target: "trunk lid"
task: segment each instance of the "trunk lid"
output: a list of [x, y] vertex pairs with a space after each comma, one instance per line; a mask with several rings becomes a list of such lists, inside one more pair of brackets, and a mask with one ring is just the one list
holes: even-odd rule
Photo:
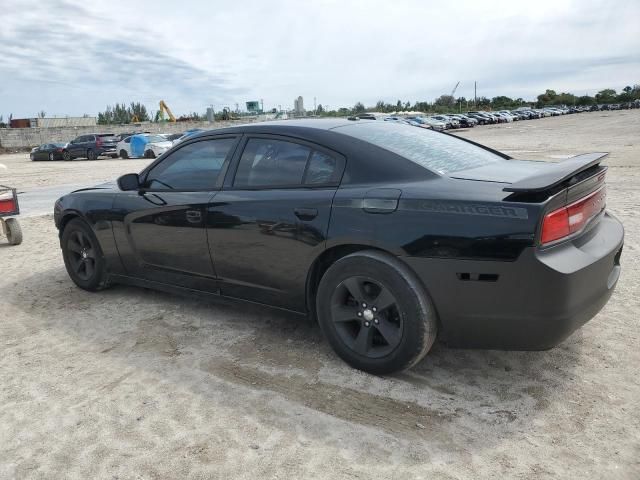
[[492, 163], [478, 167], [452, 173], [450, 178], [475, 181], [497, 183], [505, 195], [504, 201], [509, 202], [536, 203], [541, 205], [541, 215], [538, 225], [536, 237], [539, 244], [544, 246], [551, 245], [579, 236], [593, 228], [599, 221], [606, 206], [606, 195], [605, 176], [607, 168], [599, 164], [608, 153], [589, 153], [576, 156], [557, 163], [521, 160], [510, 160], [506, 162]]

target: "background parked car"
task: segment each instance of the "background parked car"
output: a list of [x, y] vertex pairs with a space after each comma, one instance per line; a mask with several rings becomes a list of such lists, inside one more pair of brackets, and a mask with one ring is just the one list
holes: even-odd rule
[[456, 129], [460, 127], [460, 125], [459, 121], [455, 119], [445, 115], [435, 115], [431, 118], [445, 123], [447, 129]]
[[100, 156], [107, 155], [117, 159], [116, 145], [118, 141], [118, 137], [111, 133], [96, 133], [94, 134], [82, 135], [69, 142], [63, 152], [63, 159], [68, 161], [77, 158], [86, 158], [90, 160], [96, 160]]
[[30, 155], [30, 159], [33, 161], [48, 160], [52, 161], [57, 160], [63, 160], [63, 152], [67, 145], [66, 143], [50, 143], [41, 145], [32, 149]]
[[[154, 158], [160, 155], [166, 151], [172, 146], [172, 142], [170, 141], [164, 136], [156, 134], [137, 134], [128, 137], [118, 142], [116, 149], [120, 158]], [[135, 147], [135, 144], [132, 148], [132, 140], [137, 138], [141, 139], [139, 152]]]
[[449, 117], [456, 119], [459, 123], [461, 127], [471, 128], [478, 124], [477, 120], [470, 117], [460, 114], [451, 114], [453, 115], [449, 115]]

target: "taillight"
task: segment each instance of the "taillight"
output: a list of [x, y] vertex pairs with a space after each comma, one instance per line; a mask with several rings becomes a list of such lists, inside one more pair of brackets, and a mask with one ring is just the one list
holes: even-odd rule
[[57, 147], [56, 152], [63, 152], [63, 148], [58, 148]]
[[103, 143], [101, 138], [99, 137], [97, 137], [96, 140], [96, 147], [98, 147], [102, 146], [102, 142]]
[[579, 200], [545, 215], [542, 225], [541, 240], [542, 245], [548, 244], [579, 232], [586, 226], [588, 222], [601, 212], [605, 208], [606, 202], [606, 187], [602, 186], [601, 188]]

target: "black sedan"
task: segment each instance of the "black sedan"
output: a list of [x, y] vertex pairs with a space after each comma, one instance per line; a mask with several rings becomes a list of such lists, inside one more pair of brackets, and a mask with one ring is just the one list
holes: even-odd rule
[[393, 122], [333, 120], [299, 120], [246, 125], [200, 133], [180, 143], [141, 172], [124, 175], [115, 183], [79, 190], [60, 198], [54, 208], [66, 269], [77, 286], [92, 291], [120, 283], [211, 297], [228, 297], [299, 313], [319, 322], [322, 331], [339, 356], [355, 367], [378, 375], [413, 366], [428, 352], [437, 337], [452, 346], [512, 349], [546, 349], [556, 345], [605, 306], [618, 280], [624, 232], [621, 223], [605, 211], [604, 154], [585, 154], [557, 163], [515, 160], [488, 148], [450, 135]]
[[30, 154], [30, 159], [33, 161], [47, 160], [51, 161], [58, 160], [62, 160], [64, 151], [68, 143], [50, 143], [48, 144], [44, 144], [34, 148]]

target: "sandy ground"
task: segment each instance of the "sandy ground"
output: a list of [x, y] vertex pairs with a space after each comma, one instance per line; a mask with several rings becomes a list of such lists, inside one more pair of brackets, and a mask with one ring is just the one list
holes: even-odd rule
[[[25, 242], [19, 247], [0, 246], [0, 478], [143, 479], [180, 478], [325, 478], [370, 479], [581, 478], [640, 479], [640, 355], [638, 325], [639, 293], [640, 111], [585, 114], [476, 129], [459, 133], [524, 158], [556, 159], [587, 151], [610, 151], [609, 206], [627, 227], [622, 276], [615, 295], [602, 312], [560, 346], [547, 352], [512, 352], [455, 350], [439, 345], [412, 371], [380, 379], [351, 369], [334, 356], [316, 328], [278, 313], [244, 306], [215, 304], [129, 287], [117, 287], [94, 295], [73, 286], [64, 269], [51, 216], [24, 219]], [[129, 171], [130, 161], [31, 164], [24, 155], [0, 157], [11, 168], [0, 173], [0, 179], [21, 187], [101, 181]]]

